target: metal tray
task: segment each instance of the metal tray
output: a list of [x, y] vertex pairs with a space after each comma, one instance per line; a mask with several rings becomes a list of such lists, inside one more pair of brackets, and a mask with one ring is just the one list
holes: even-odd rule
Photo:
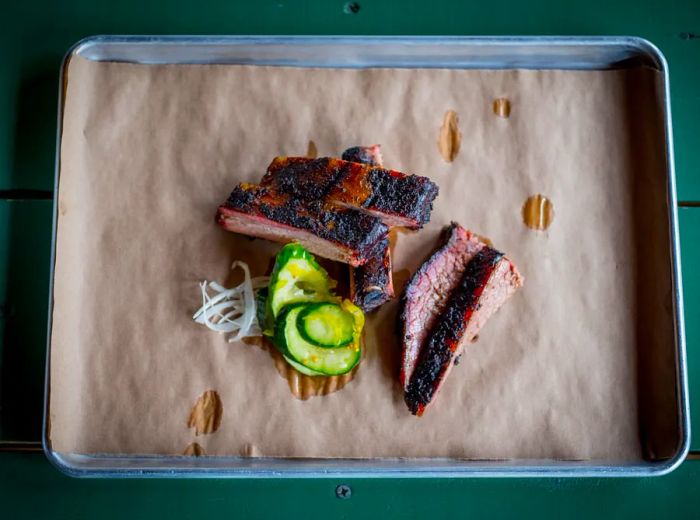
[[[67, 53], [63, 63], [60, 83], [52, 255], [43, 444], [47, 458], [62, 471], [73, 476], [110, 477], [141, 476], [174, 477], [317, 477], [340, 476], [356, 477], [589, 476], [643, 476], [662, 475], [674, 469], [683, 461], [689, 449], [690, 433], [686, 375], [686, 359], [680, 272], [680, 260], [667, 62], [660, 51], [648, 41], [634, 37], [256, 37], [142, 37], [96, 36], [79, 41]], [[668, 346], [674, 377], [667, 385], [674, 384], [676, 410], [672, 410], [676, 426], [672, 439], [675, 445], [672, 455], [658, 458], [651, 452], [640, 462], [536, 460], [375, 459], [371, 460], [318, 459], [275, 459], [271, 458], [85, 455], [53, 452], [49, 435], [49, 374], [58, 184], [65, 69], [73, 55], [96, 61], [112, 61], [158, 64], [210, 63], [225, 64], [279, 65], [303, 67], [426, 67], [482, 69], [548, 69], [593, 70], [640, 67], [650, 67], [662, 73], [663, 81], [660, 87], [661, 109], [665, 140], [667, 194], [666, 199], [669, 233], [668, 256], [673, 288], [667, 303], [673, 310], [675, 336]]]

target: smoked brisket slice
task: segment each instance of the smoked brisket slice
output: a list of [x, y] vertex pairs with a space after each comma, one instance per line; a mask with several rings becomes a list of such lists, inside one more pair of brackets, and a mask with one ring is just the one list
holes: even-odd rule
[[277, 157], [272, 161], [261, 183], [265, 186], [274, 186], [276, 190], [302, 200], [321, 200], [329, 204], [357, 209], [381, 219], [388, 226], [396, 226], [418, 229], [429, 221], [433, 202], [438, 193], [437, 185], [424, 176], [408, 175], [395, 171], [334, 158]]
[[486, 245], [475, 238], [473, 234], [454, 222], [453, 223], [443, 231], [439, 247], [420, 267], [413, 275], [406, 286], [401, 297], [399, 316], [399, 333], [402, 343], [402, 356], [400, 374], [400, 383], [406, 389], [413, 372], [421, 348], [428, 334], [447, 305], [449, 296], [459, 284], [461, 276], [472, 257]]
[[[451, 224], [447, 241], [417, 272], [404, 295], [404, 308], [401, 314], [401, 321], [406, 331], [406, 319], [426, 324], [422, 338], [409, 357], [405, 350], [402, 371], [402, 381], [405, 391], [405, 400], [411, 412], [419, 417], [434, 399], [452, 367], [456, 358], [460, 356], [465, 344], [471, 342], [485, 323], [522, 284], [522, 278], [513, 264], [500, 252], [478, 241], [473, 235], [456, 224]], [[429, 307], [433, 311], [428, 315], [407, 311], [406, 304], [413, 308], [408, 300], [419, 298], [425, 303], [437, 297], [442, 301]], [[456, 275], [450, 275], [447, 285], [444, 278], [449, 269], [455, 269]], [[404, 350], [406, 347], [406, 336], [404, 336]], [[430, 297], [425, 298], [426, 289]]]
[[284, 243], [298, 241], [313, 253], [326, 258], [356, 266], [362, 265], [372, 259], [378, 242], [386, 238], [388, 229], [380, 220], [365, 213], [326, 205], [322, 201], [301, 200], [286, 193], [281, 193], [273, 188], [243, 183], [234, 189], [226, 202], [219, 207], [217, 213], [217, 222], [228, 231]]

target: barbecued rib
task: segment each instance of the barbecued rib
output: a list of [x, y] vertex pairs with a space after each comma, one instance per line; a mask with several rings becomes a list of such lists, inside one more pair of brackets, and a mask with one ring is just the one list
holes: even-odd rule
[[370, 146], [357, 146], [346, 149], [343, 153], [341, 157], [343, 160], [365, 164], [370, 165], [368, 166], [382, 167], [381, 145], [377, 144]]
[[218, 208], [217, 221], [221, 226], [230, 231], [284, 243], [294, 241], [298, 241], [313, 253], [326, 258], [356, 266], [362, 265], [372, 258], [377, 242], [386, 238], [388, 229], [379, 219], [360, 212], [334, 207], [328, 207], [321, 201], [299, 200], [289, 194], [281, 193], [270, 187], [242, 183], [233, 190], [227, 201]]
[[488, 246], [483, 246], [471, 259], [464, 270], [459, 283], [449, 296], [447, 305], [430, 332], [420, 350], [420, 354], [405, 391], [405, 400], [412, 414], [420, 416], [435, 398], [454, 364], [455, 358], [461, 354], [465, 344], [470, 343], [484, 324], [522, 284], [522, 278], [513, 264], [500, 252]]
[[277, 157], [273, 160], [261, 182], [262, 185], [273, 186], [281, 192], [303, 200], [322, 200], [328, 203], [358, 209], [381, 219], [388, 226], [399, 226], [414, 229], [420, 228], [429, 221], [433, 201], [438, 193], [437, 185], [425, 177], [404, 174], [399, 172], [334, 158]]
[[[355, 267], [349, 266], [350, 299], [365, 312], [371, 312], [394, 297], [394, 293], [389, 238], [377, 243], [371, 259], [364, 266]], [[380, 144], [370, 146], [357, 146], [349, 148], [343, 152], [342, 159], [377, 166], [381, 166], [381, 159]]]
[[457, 286], [468, 263], [485, 245], [471, 233], [456, 223], [453, 223], [443, 231], [439, 247], [420, 267], [413, 275], [406, 286], [401, 298], [399, 316], [399, 333], [402, 340], [402, 360], [400, 372], [400, 383], [406, 389], [417, 361], [419, 352], [429, 332], [447, 305], [449, 296]]
[[364, 265], [356, 267], [350, 267], [350, 299], [365, 312], [369, 312], [379, 307], [394, 297], [389, 239], [387, 238], [377, 243], [373, 255]]

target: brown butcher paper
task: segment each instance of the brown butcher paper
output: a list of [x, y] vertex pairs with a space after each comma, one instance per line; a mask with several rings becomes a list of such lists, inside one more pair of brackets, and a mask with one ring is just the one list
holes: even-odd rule
[[[207, 454], [284, 457], [418, 457], [636, 460], [661, 454], [673, 429], [672, 396], [665, 395], [652, 371], [669, 369], [672, 329], [666, 229], [663, 130], [658, 108], [658, 73], [650, 70], [566, 71], [398, 69], [316, 69], [221, 65], [150, 65], [92, 62], [75, 57], [68, 66], [62, 131], [50, 375], [50, 442], [59, 453], [180, 454], [195, 440]], [[243, 343], [228, 344], [224, 337], [192, 321], [192, 314], [201, 305], [200, 280], [232, 283], [231, 262], [248, 261], [255, 276], [264, 274], [280, 245], [228, 233], [215, 224], [215, 210], [239, 181], [257, 182], [275, 155], [305, 155], [311, 139], [321, 156], [338, 156], [348, 146], [380, 143], [386, 167], [430, 177], [440, 188], [430, 223], [417, 233], [400, 233], [394, 249], [394, 271], [415, 270], [436, 245], [439, 230], [453, 220], [490, 240], [510, 257], [525, 277], [524, 287], [483, 327], [477, 342], [468, 345], [433, 406], [419, 419], [407, 411], [397, 379], [399, 346], [395, 332], [396, 300], [367, 317], [365, 356], [354, 380], [332, 395], [296, 400], [266, 350]], [[198, 434], [187, 424], [197, 399], [211, 389], [219, 395], [221, 414], [216, 431]], [[546, 231], [525, 227], [521, 211], [528, 196], [543, 194], [553, 203], [554, 217]], [[437, 143], [448, 110], [455, 111], [461, 139], [452, 163], [445, 160]], [[509, 100], [509, 114], [493, 107], [497, 98]]]

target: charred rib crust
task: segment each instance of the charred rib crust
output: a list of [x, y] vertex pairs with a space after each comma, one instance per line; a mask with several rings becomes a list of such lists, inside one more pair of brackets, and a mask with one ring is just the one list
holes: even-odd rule
[[[371, 312], [394, 297], [390, 248], [388, 236], [385, 240], [378, 242], [372, 257], [365, 265], [358, 267], [350, 267], [350, 299], [365, 312]], [[381, 166], [380, 145], [372, 146], [358, 146], [347, 149], [342, 155], [343, 160], [352, 161], [375, 166]]]
[[358, 259], [366, 261], [371, 258], [376, 244], [387, 236], [388, 229], [379, 219], [360, 212], [338, 208], [329, 208], [319, 201], [307, 202], [277, 193], [265, 187], [239, 185], [232, 192], [224, 205], [227, 208], [249, 215], [263, 216], [270, 221], [309, 232], [325, 240], [354, 251]]
[[369, 312], [382, 305], [394, 296], [389, 248], [389, 239], [386, 238], [376, 244], [372, 257], [363, 265], [352, 269], [354, 291], [352, 295], [353, 302], [365, 312]]
[[315, 159], [300, 157], [277, 157], [272, 161], [260, 185], [273, 187], [278, 191], [306, 201], [317, 200], [364, 209], [379, 215], [383, 214], [403, 220], [407, 227], [419, 228], [429, 221], [432, 210], [432, 204], [438, 193], [437, 185], [425, 177], [410, 175], [365, 164], [327, 157]]
[[273, 187], [280, 193], [287, 194], [295, 198], [306, 201], [319, 201], [325, 199], [329, 192], [340, 180], [344, 175], [343, 168], [335, 163], [329, 158], [310, 159], [298, 157], [277, 157], [272, 161], [260, 185]]
[[374, 146], [357, 146], [349, 148], [343, 152], [341, 158], [346, 161], [354, 162], [380, 167], [381, 163], [378, 144]]
[[468, 264], [459, 285], [452, 293], [444, 312], [430, 333], [425, 344], [421, 350], [421, 354], [405, 393], [405, 400], [412, 414], [421, 415], [424, 409], [430, 402], [443, 374], [449, 366], [472, 314], [478, 307], [478, 301], [490, 277], [499, 261], [503, 258], [504, 254], [490, 247], [483, 247]]
[[421, 227], [430, 220], [434, 200], [438, 194], [438, 186], [426, 178], [413, 175], [397, 177], [393, 171], [376, 168], [369, 171], [369, 184], [372, 188], [370, 196], [366, 200], [362, 207], [376, 211], [412, 219]]

